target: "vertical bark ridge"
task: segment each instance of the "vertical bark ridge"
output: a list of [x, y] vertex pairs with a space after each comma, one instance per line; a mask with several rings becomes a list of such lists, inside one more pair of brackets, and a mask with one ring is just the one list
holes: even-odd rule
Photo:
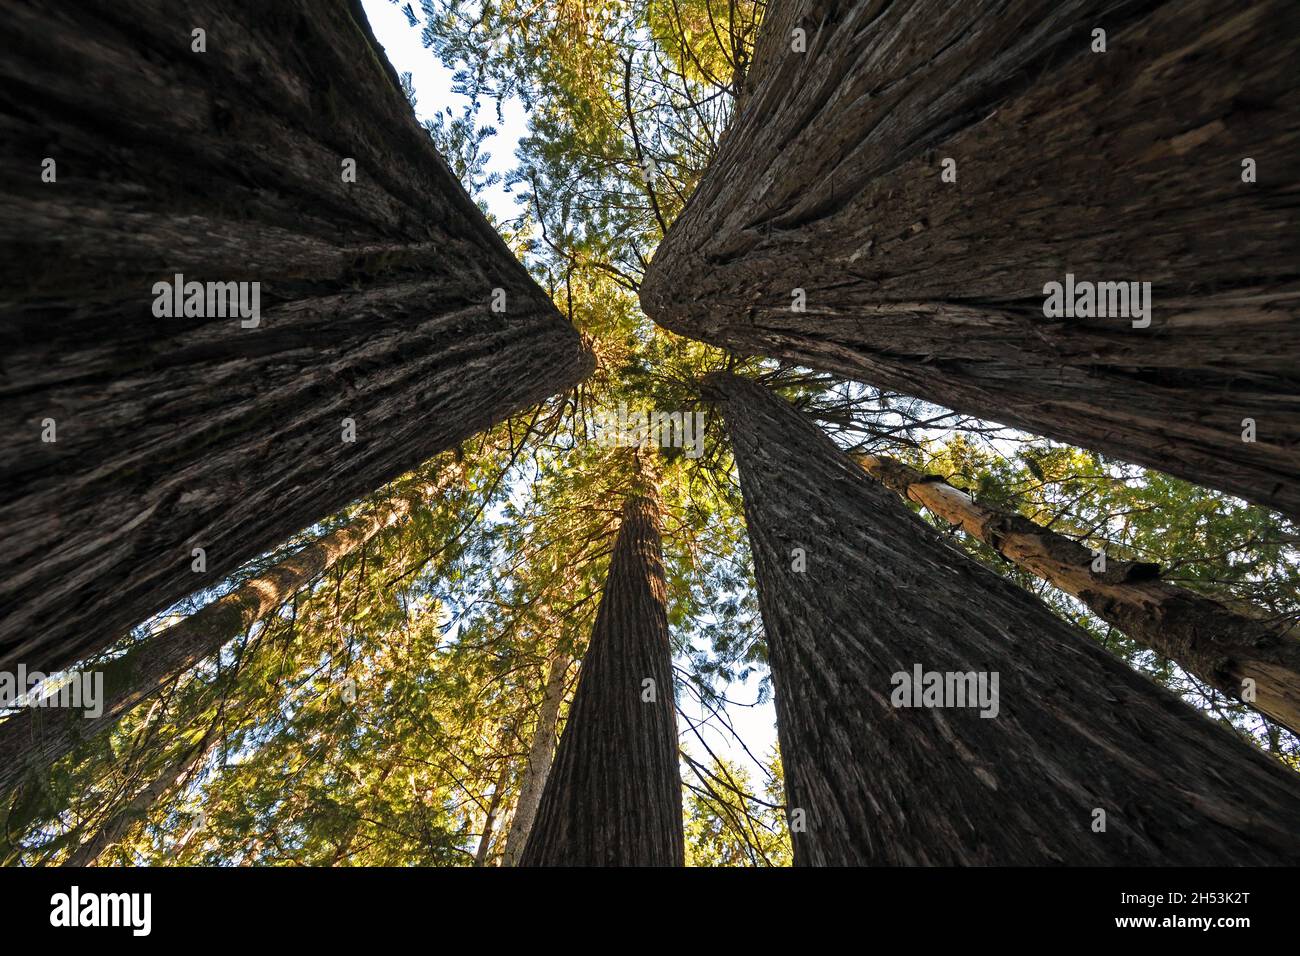
[[[462, 189], [418, 123], [354, 0], [195, 0], [182, 10], [164, 0], [22, 0], [7, 7], [0, 56], [0, 134], [8, 145], [0, 163], [0, 376], [0, 608], [0, 668], [58, 669], [101, 648], [150, 615], [215, 582], [296, 533], [472, 434], [578, 382], [592, 367], [582, 342]], [[260, 323], [244, 329], [239, 317], [156, 316], [154, 285], [178, 274], [188, 282], [260, 282]], [[55, 160], [56, 181], [42, 182], [42, 159]], [[206, 52], [191, 48], [195, 28], [206, 30]], [[56, 441], [41, 441], [44, 420], [55, 420]], [[206, 570], [190, 567], [195, 547], [206, 551]], [[355, 421], [356, 441], [342, 440], [344, 418]], [[344, 182], [343, 162], [356, 160], [355, 182]]]
[[[1300, 780], [1268, 758], [1114, 658], [1027, 593], [951, 547], [790, 405], [754, 382], [719, 376], [706, 382], [706, 393], [721, 403], [738, 465], [770, 658], [797, 865], [923, 864], [1279, 864], [1300, 862]], [[927, 671], [999, 674], [998, 712], [990, 718], [971, 707], [897, 707], [895, 674], [913, 674], [917, 664]], [[806, 568], [799, 572], [792, 558], [795, 548], [805, 548]], [[802, 830], [792, 810], [806, 814]]]
[[[659, 502], [654, 494], [634, 494], [626, 500], [604, 591], [567, 721], [520, 864], [524, 866], [681, 866], [685, 863], [674, 688], [659, 526]], [[653, 680], [654, 700], [646, 700], [647, 680]]]
[[[1133, 461], [1300, 517], [1300, 321], [1300, 224], [1291, 194], [1300, 147], [1300, 93], [1292, 79], [1300, 45], [1300, 8], [1290, 0], [1248, 0], [1227, 11], [1211, 0], [1015, 0], [775, 1], [767, 8], [744, 98], [706, 175], [657, 251], [639, 292], [647, 315], [672, 330], [743, 354], [778, 357]], [[1134, 329], [1132, 316], [1046, 317], [1044, 287], [1069, 273], [1086, 282], [1151, 282], [1150, 326]], [[1107, 33], [1106, 53], [1091, 52], [1097, 27]], [[1246, 158], [1255, 161], [1257, 182], [1242, 181]], [[944, 159], [955, 161], [956, 181], [942, 181]], [[1242, 441], [1247, 417], [1256, 423], [1256, 441]], [[793, 311], [795, 289], [806, 294], [806, 312]], [[797, 52], [796, 29], [806, 35], [806, 52]]]

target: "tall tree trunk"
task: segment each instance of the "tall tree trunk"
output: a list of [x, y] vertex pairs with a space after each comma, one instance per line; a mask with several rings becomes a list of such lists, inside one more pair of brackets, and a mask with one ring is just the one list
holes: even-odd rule
[[[576, 383], [591, 366], [583, 344], [461, 188], [418, 123], [355, 0], [194, 0], [180, 12], [162, 0], [22, 0], [6, 7], [0, 67], [0, 186], [5, 212], [0, 223], [0, 478], [0, 608], [0, 669], [55, 670], [100, 648], [152, 614], [213, 583], [288, 537], [477, 431]], [[260, 282], [259, 318], [158, 316], [156, 282]], [[203, 53], [191, 31], [205, 29]]]
[[1284, 628], [1251, 614], [1238, 612], [1213, 599], [1159, 580], [1157, 565], [1106, 558], [1105, 571], [1093, 572], [1094, 558], [1092, 551], [1023, 517], [986, 507], [936, 476], [923, 474], [902, 462], [886, 457], [866, 455], [857, 458], [869, 474], [903, 497], [914, 501], [993, 549], [1009, 561], [1082, 601], [1100, 618], [1176, 663], [1190, 674], [1233, 699], [1244, 701], [1300, 736], [1300, 642], [1292, 628]]
[[516, 804], [513, 821], [508, 833], [503, 860], [503, 866], [517, 866], [526, 845], [549, 774], [556, 746], [555, 733], [571, 660], [567, 653], [558, 650], [551, 660], [538, 715]]
[[106, 821], [76, 848], [61, 865], [73, 867], [86, 867], [95, 865], [104, 852], [125, 838], [159, 800], [184, 782], [212, 751], [214, 745], [202, 745], [189, 749], [162, 769], [153, 781], [136, 793], [134, 797], [123, 806], [111, 812]]
[[9, 793], [28, 773], [44, 773], [77, 745], [111, 729], [125, 713], [167, 685], [173, 679], [214, 654], [257, 621], [266, 618], [335, 563], [358, 550], [384, 529], [404, 519], [418, 500], [434, 501], [464, 470], [451, 463], [440, 470], [436, 483], [411, 490], [363, 511], [342, 527], [320, 538], [248, 580], [234, 590], [173, 625], [156, 633], [98, 670], [104, 676], [100, 717], [88, 718], [81, 710], [30, 708], [19, 711], [0, 724], [0, 795]]
[[[754, 382], [725, 377], [708, 380], [706, 391], [721, 402], [737, 459], [772, 672], [796, 864], [1271, 864], [1300, 862], [1300, 779], [1122, 663], [1021, 589], [958, 551], [878, 484], [793, 407]], [[922, 672], [983, 674], [992, 706], [907, 707], [900, 675], [910, 676]]]
[[[657, 251], [640, 291], [645, 312], [668, 329], [745, 354], [781, 357], [1133, 461], [1300, 516], [1300, 321], [1300, 224], [1292, 197], [1300, 151], [1300, 94], [1293, 77], [1300, 50], [1300, 6], [1290, 0], [1245, 0], [1227, 9], [1213, 0], [968, 0], [872, 0], [774, 0], [768, 7], [743, 100], [708, 173]], [[1069, 274], [1084, 282], [1151, 282], [1150, 325], [1136, 329], [1132, 317], [1045, 318], [1045, 287]], [[1092, 53], [1095, 29], [1105, 29], [1106, 53]], [[1258, 182], [1243, 182], [1245, 159], [1254, 161]], [[1244, 441], [1245, 419], [1253, 419], [1257, 441]], [[955, 162], [956, 181], [942, 178], [949, 158]]]
[[[474, 866], [481, 867], [486, 865], [491, 847], [502, 800], [509, 782], [510, 762], [508, 755], [503, 755], [501, 768], [493, 785], [493, 791], [485, 815], [484, 826], [474, 858]], [[507, 741], [503, 734], [503, 744]]]
[[657, 495], [634, 493], [625, 503], [605, 587], [569, 715], [520, 864], [524, 866], [684, 866], [684, 846], [673, 675], [665, 599]]

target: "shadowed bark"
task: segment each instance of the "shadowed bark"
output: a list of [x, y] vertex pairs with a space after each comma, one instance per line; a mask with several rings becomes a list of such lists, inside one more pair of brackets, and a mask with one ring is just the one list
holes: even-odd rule
[[[464, 192], [419, 126], [355, 1], [197, 0], [181, 9], [162, 0], [90, 0], [74, 4], [26, 0], [6, 6], [0, 69], [0, 203], [0, 503], [6, 545], [0, 552], [0, 668], [57, 669], [100, 648], [155, 612], [213, 583], [288, 537], [486, 426], [576, 383], [591, 366], [580, 341]], [[260, 318], [157, 317], [154, 286], [178, 274], [188, 282], [259, 282]], [[42, 182], [43, 158], [55, 160], [56, 181]], [[193, 548], [206, 551], [206, 571], [192, 571]], [[193, 50], [194, 28], [206, 30], [206, 53]], [[55, 442], [42, 441], [45, 419], [53, 419]], [[344, 182], [345, 160], [355, 160], [355, 182]], [[344, 441], [344, 418], [355, 423], [355, 441]]]
[[[705, 392], [721, 403], [738, 465], [771, 664], [795, 860], [798, 865], [1276, 864], [1300, 862], [1300, 780], [1268, 758], [1114, 658], [1023, 590], [951, 547], [790, 405], [752, 381], [715, 376]], [[962, 705], [954, 696], [939, 706], [906, 707], [898, 674], [913, 675], [918, 665], [924, 672], [981, 674], [998, 676], [994, 708]]]
[[524, 866], [684, 866], [684, 845], [672, 661], [666, 612], [657, 497], [634, 494], [625, 504], [605, 588], [566, 724], [520, 864]]
[[1251, 614], [1238, 612], [1205, 595], [1158, 580], [1158, 566], [1108, 558], [1103, 572], [1093, 572], [1093, 552], [1072, 540], [1049, 530], [1020, 515], [1000, 512], [978, 503], [937, 476], [924, 474], [897, 460], [865, 454], [858, 459], [868, 473], [899, 495], [914, 501], [984, 543], [1011, 562], [1082, 601], [1092, 612], [1139, 642], [1169, 658], [1193, 676], [1235, 700], [1242, 701], [1247, 679], [1255, 682], [1247, 703], [1300, 736], [1300, 642], [1290, 630]]
[[[668, 329], [744, 354], [780, 357], [1140, 463], [1300, 517], [1300, 321], [1300, 221], [1293, 195], [1300, 145], [1300, 91], [1293, 79], [1300, 48], [1300, 6], [1289, 0], [1250, 0], [1227, 7], [1209, 0], [848, 1], [776, 0], [767, 9], [744, 98], [710, 169], [655, 255], [640, 292], [645, 312]], [[1132, 317], [1047, 318], [1044, 287], [1069, 275], [1085, 282], [1151, 282], [1150, 326], [1135, 329]], [[1107, 31], [1107, 52], [1092, 53], [1096, 27]], [[942, 181], [944, 159], [955, 160], [956, 182]], [[1245, 158], [1255, 161], [1257, 182], [1243, 182]], [[1255, 421], [1257, 441], [1242, 441], [1246, 418]], [[795, 289], [806, 294], [806, 312], [792, 311]], [[806, 35], [806, 52], [796, 52], [798, 29]]]
[[104, 674], [100, 717], [89, 718], [80, 710], [29, 708], [17, 712], [0, 724], [0, 795], [6, 794], [28, 774], [42, 774], [77, 745], [110, 730], [127, 712], [200, 662], [212, 656], [258, 621], [269, 616], [333, 565], [365, 545], [381, 531], [404, 520], [419, 500], [433, 501], [464, 473], [460, 465], [450, 464], [442, 468], [435, 483], [408, 490], [362, 512], [341, 527], [317, 539], [191, 615], [158, 632], [119, 657], [93, 669]]

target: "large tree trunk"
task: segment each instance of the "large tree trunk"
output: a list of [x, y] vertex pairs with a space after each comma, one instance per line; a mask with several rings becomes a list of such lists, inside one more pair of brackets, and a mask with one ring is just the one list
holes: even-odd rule
[[1022, 516], [990, 509], [936, 476], [923, 474], [902, 462], [882, 456], [863, 455], [858, 459], [868, 473], [892, 490], [955, 525], [1018, 566], [1082, 601], [1100, 618], [1176, 663], [1190, 674], [1233, 699], [1246, 702], [1300, 736], [1300, 643], [1291, 627], [1282, 627], [1251, 614], [1238, 612], [1207, 596], [1158, 580], [1158, 566], [1107, 558], [1104, 570], [1092, 571], [1097, 560], [1089, 549]]
[[[484, 427], [577, 382], [591, 363], [578, 338], [461, 188], [418, 125], [355, 0], [194, 0], [181, 12], [162, 0], [22, 0], [6, 7], [0, 74], [1, 193], [0, 260], [0, 554], [0, 668], [53, 670], [98, 649], [150, 615], [219, 579], [324, 516]], [[187, 282], [260, 282], [261, 318], [156, 318], [154, 284], [180, 273]], [[57, 182], [42, 182], [42, 158], [56, 160]], [[206, 29], [206, 52], [192, 51], [194, 28]], [[206, 551], [206, 571], [192, 570], [193, 548]], [[356, 160], [355, 182], [343, 182], [346, 159]], [[355, 441], [344, 441], [344, 418], [355, 422]]]
[[[1300, 6], [1290, 0], [1144, 2], [1099, 0], [872, 0], [777, 0], [769, 5], [744, 99], [710, 169], [657, 252], [640, 291], [645, 312], [669, 329], [745, 354], [781, 357], [1133, 461], [1300, 516], [1300, 364], [1300, 223], [1293, 197], [1300, 143], [1300, 91], [1293, 79], [1300, 48]], [[1089, 282], [1150, 281], [1154, 305], [1149, 327], [1136, 329], [1131, 318], [1045, 318], [1045, 285], [1070, 275]], [[1107, 31], [1107, 53], [1091, 53], [1095, 28]], [[1258, 182], [1243, 182], [1243, 159], [1256, 162]], [[956, 161], [957, 181], [942, 181], [944, 159]], [[1254, 420], [1258, 441], [1242, 441], [1246, 418]], [[792, 311], [796, 289], [806, 293], [806, 312]], [[806, 31], [807, 51], [796, 53], [797, 30]]]
[[666, 611], [657, 497], [652, 494], [635, 494], [626, 501], [605, 587], [564, 732], [520, 864], [524, 866], [684, 866], [684, 845], [672, 661]]
[[80, 710], [30, 708], [19, 711], [0, 724], [0, 795], [6, 794], [29, 773], [42, 774], [77, 745], [111, 729], [123, 715], [189, 669], [213, 655], [255, 623], [268, 616], [340, 560], [361, 548], [381, 531], [404, 519], [418, 500], [433, 501], [464, 471], [457, 464], [441, 468], [436, 483], [411, 489], [362, 512], [340, 528], [320, 538], [248, 580], [235, 589], [173, 625], [154, 634], [121, 656], [96, 669], [103, 675], [100, 717], [89, 718]]
[[517, 866], [527, 842], [550, 771], [556, 746], [555, 733], [571, 661], [567, 653], [558, 650], [550, 663], [542, 698], [511, 826], [507, 838], [503, 861], [503, 866]]
[[[719, 377], [707, 387], [722, 404], [738, 465], [769, 651], [796, 864], [1271, 864], [1300, 862], [1300, 779], [1120, 662], [1020, 588], [950, 546], [788, 404], [754, 382]], [[998, 674], [996, 710], [960, 706], [905, 708], [897, 674], [913, 675], [918, 665], [925, 672]]]

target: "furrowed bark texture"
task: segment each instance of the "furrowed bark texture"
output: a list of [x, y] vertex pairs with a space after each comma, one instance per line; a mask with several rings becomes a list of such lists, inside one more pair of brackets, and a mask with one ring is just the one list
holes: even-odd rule
[[[673, 674], [666, 608], [657, 498], [637, 494], [626, 502], [606, 584], [568, 718], [520, 864], [524, 866], [681, 866], [685, 863]], [[654, 701], [644, 701], [646, 678], [654, 681]]]
[[[580, 341], [463, 191], [416, 121], [357, 4], [348, 0], [197, 0], [181, 9], [162, 0], [19, 1], [6, 7], [0, 56], [0, 245], [0, 519], [5, 545], [0, 552], [0, 667], [51, 670], [83, 657], [168, 605], [218, 580], [298, 531], [473, 433], [578, 381], [591, 365]], [[240, 318], [155, 318], [153, 285], [176, 274], [197, 282], [260, 282], [260, 324], [243, 329]], [[192, 52], [191, 29], [205, 28], [207, 52]], [[56, 160], [57, 182], [41, 182], [43, 157]], [[206, 549], [206, 572], [190, 570], [195, 547]], [[346, 158], [356, 160], [356, 183], [342, 181]], [[355, 421], [356, 442], [342, 441], [344, 418]], [[55, 420], [55, 442], [41, 441], [46, 418]], [[492, 312], [494, 289], [505, 290], [504, 312]]]
[[[640, 291], [645, 312], [668, 329], [745, 354], [780, 357], [1134, 461], [1300, 517], [1300, 321], [1300, 223], [1293, 189], [1300, 175], [1300, 87], [1293, 80], [1300, 49], [1300, 6], [1289, 0], [1143, 2], [1099, 0], [850, 1], [776, 0], [768, 8], [744, 99], [711, 167], [657, 252]], [[1090, 282], [1152, 282], [1151, 326], [1135, 329], [1130, 318], [1045, 318], [1044, 286], [1069, 274]], [[1107, 30], [1107, 53], [1090, 52], [1094, 27]], [[957, 182], [940, 181], [944, 158], [956, 160]], [[1242, 182], [1244, 157], [1256, 161], [1258, 182]], [[1244, 418], [1255, 419], [1258, 441], [1242, 441]], [[807, 52], [793, 52], [794, 29], [806, 30]], [[806, 292], [807, 312], [792, 312], [794, 289]]]
[[119, 657], [93, 669], [104, 674], [100, 717], [87, 718], [82, 710], [30, 708], [19, 711], [0, 724], [0, 796], [8, 793], [29, 774], [42, 774], [77, 745], [111, 729], [133, 707], [164, 688], [172, 680], [214, 654], [257, 622], [273, 613], [325, 571], [372, 540], [381, 531], [407, 518], [418, 497], [431, 502], [464, 472], [456, 464], [443, 468], [436, 483], [395, 497], [363, 512], [340, 528], [316, 540], [170, 627], [163, 629]]
[[[959, 552], [875, 481], [790, 405], [753, 382], [722, 378], [709, 384], [722, 405], [737, 458], [771, 665], [789, 807], [806, 811], [806, 830], [791, 826], [795, 862], [802, 865], [913, 864], [1279, 864], [1300, 862], [1300, 780], [1113, 657], [1024, 591]], [[926, 672], [998, 673], [997, 715], [983, 718], [979, 707], [894, 707], [895, 673], [913, 674], [917, 664]], [[806, 570], [795, 571], [794, 548], [806, 548]], [[1105, 833], [1092, 830], [1098, 808], [1105, 812]]]
[[503, 866], [517, 866], [527, 842], [550, 771], [556, 747], [555, 734], [560, 706], [563, 700], [567, 674], [571, 662], [567, 653], [558, 652], [550, 663], [541, 705], [531, 743], [512, 822], [507, 838], [503, 861]]
[[1173, 661], [1196, 678], [1240, 702], [1248, 679], [1255, 683], [1247, 703], [1300, 736], [1300, 641], [1292, 630], [1235, 610], [1207, 596], [1158, 580], [1158, 565], [1108, 559], [1104, 572], [1094, 572], [1092, 551], [1021, 516], [990, 509], [933, 475], [927, 475], [889, 457], [865, 455], [858, 459], [868, 473], [894, 492], [917, 503], [992, 548], [1009, 561], [1080, 600], [1103, 620]]

